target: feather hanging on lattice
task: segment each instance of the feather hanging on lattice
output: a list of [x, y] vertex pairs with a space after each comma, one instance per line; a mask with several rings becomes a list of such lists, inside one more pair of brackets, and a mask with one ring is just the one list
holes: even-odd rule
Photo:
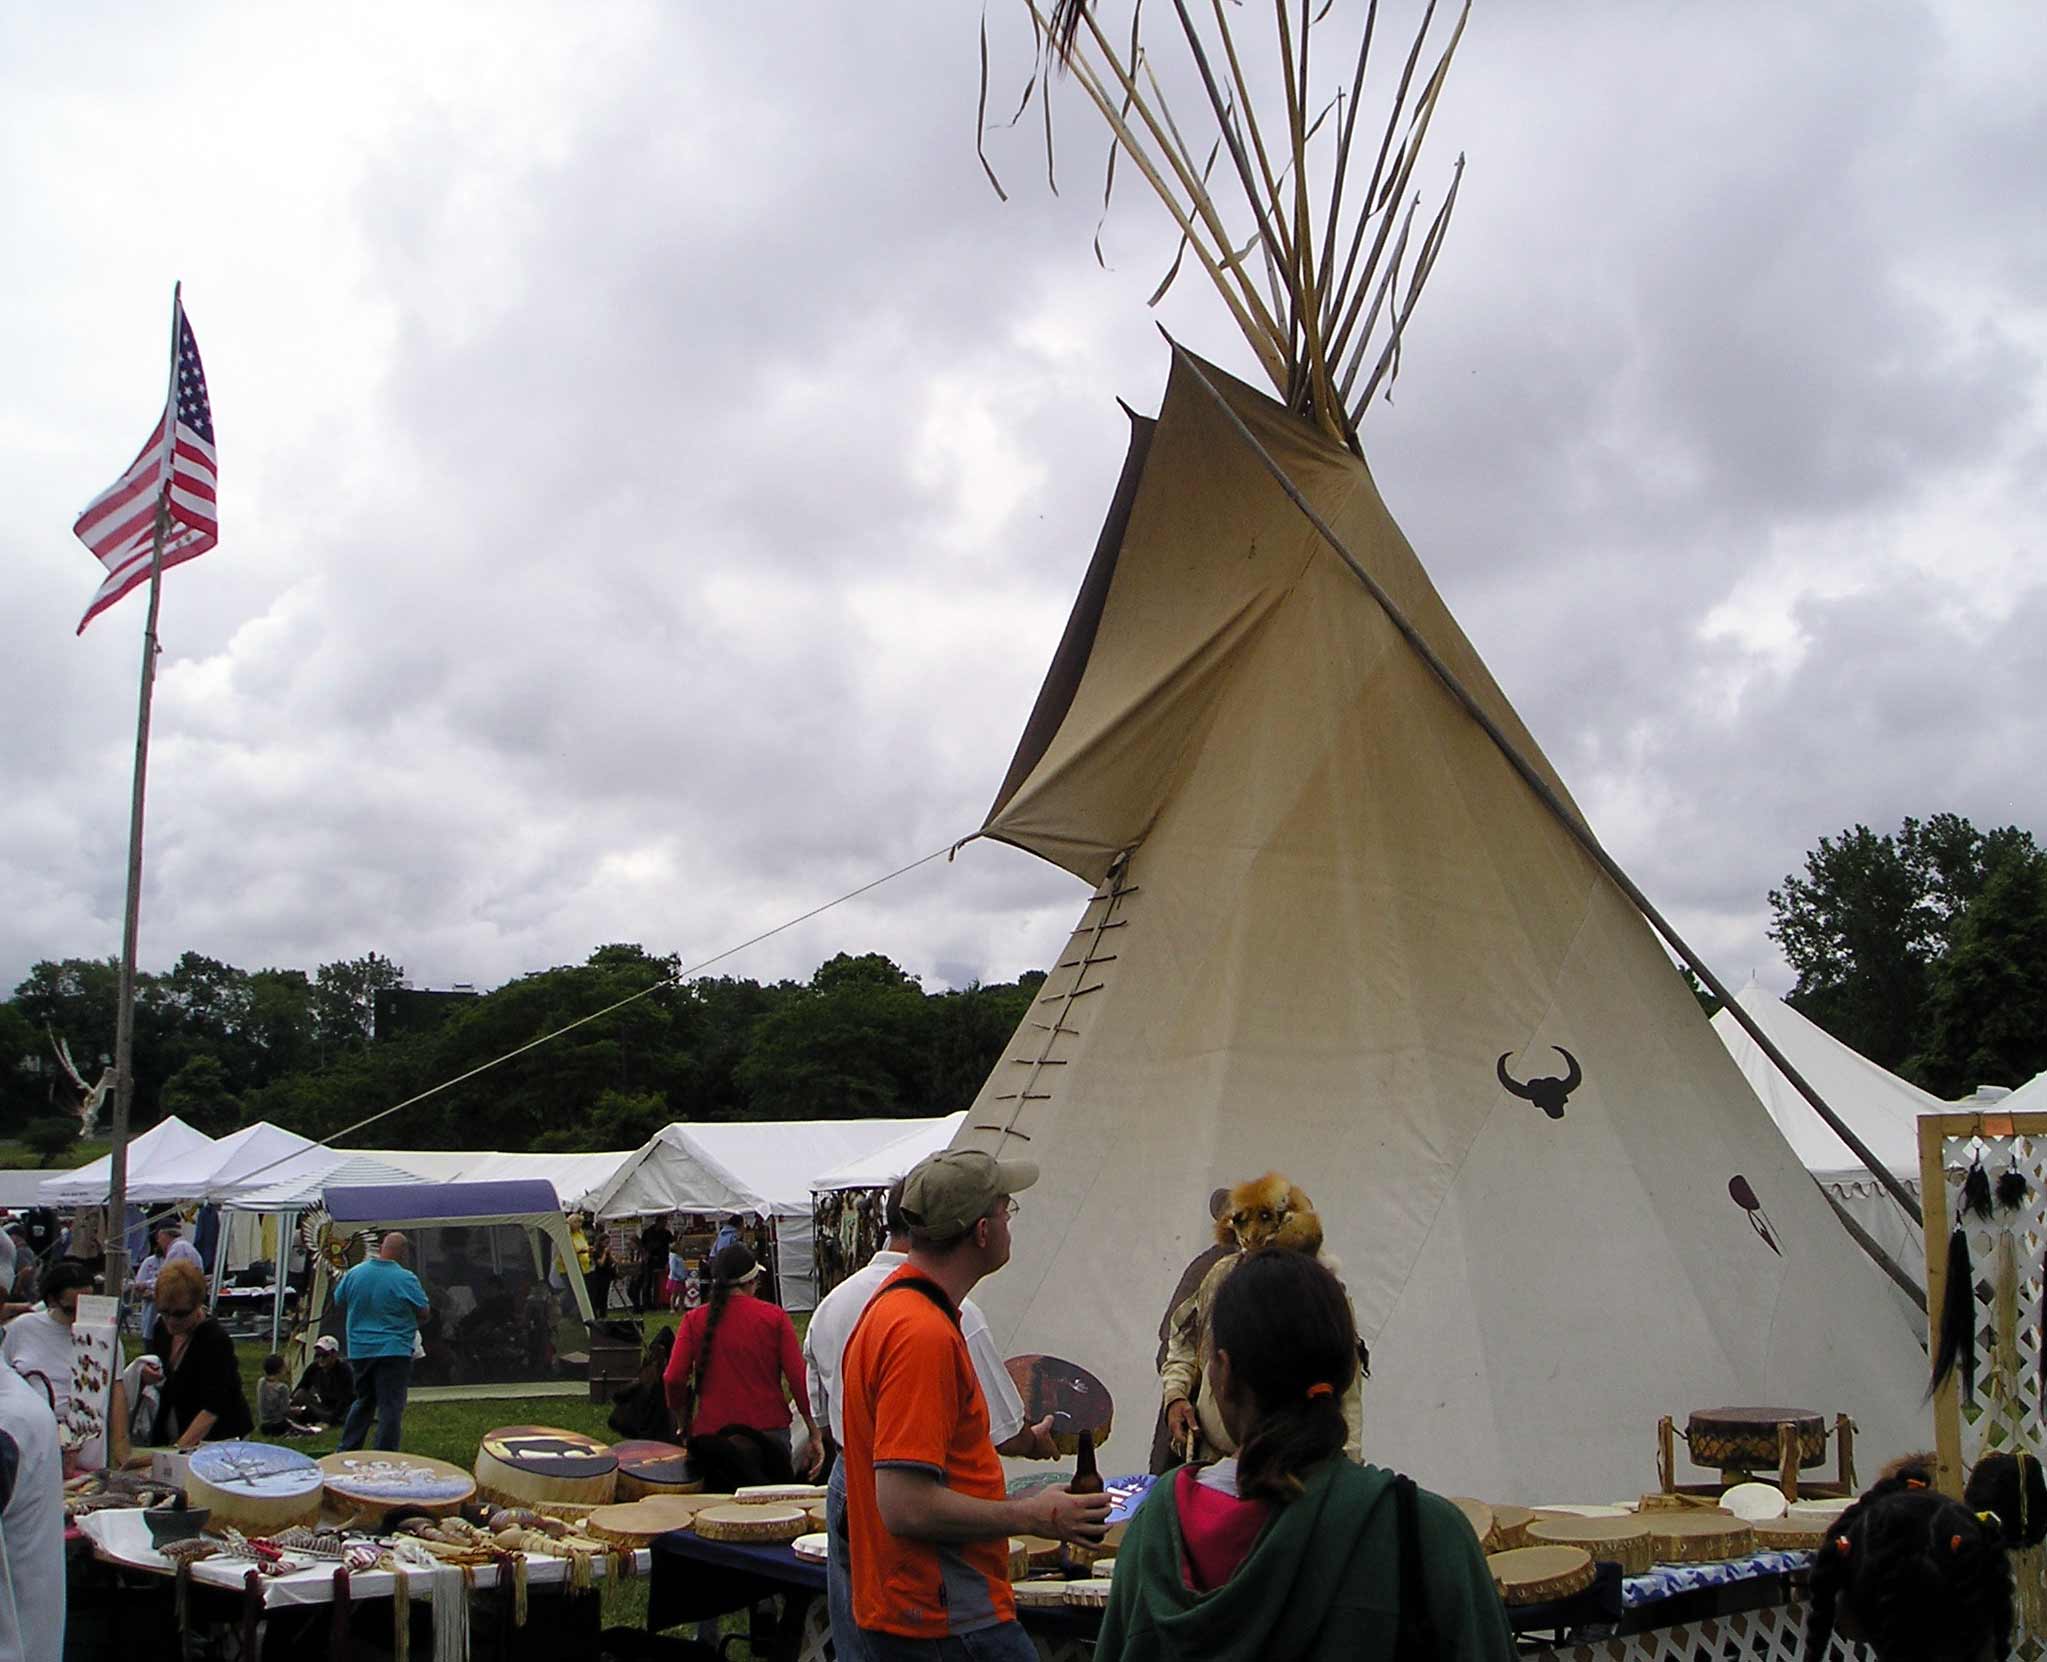
[[1991, 1182], [1979, 1152], [1974, 1159], [1965, 1177], [1961, 1193], [1961, 1212], [1966, 1215], [1972, 1215], [1986, 1222], [1991, 1219], [1993, 1212], [1993, 1198]]
[[1939, 1337], [1928, 1395], [1929, 1399], [1960, 1366], [1965, 1401], [1974, 1402], [1976, 1366], [1974, 1278], [1966, 1229], [1957, 1227], [1949, 1240], [1946, 1286], [1941, 1309]]
[[1996, 1205], [2008, 1212], [2017, 1212], [2026, 1207], [2032, 1196], [2032, 1185], [2014, 1158], [1995, 1182]]

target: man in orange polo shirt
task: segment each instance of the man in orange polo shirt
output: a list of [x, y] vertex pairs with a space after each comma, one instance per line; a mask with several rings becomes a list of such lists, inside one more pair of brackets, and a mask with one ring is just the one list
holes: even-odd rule
[[1015, 1194], [1038, 1180], [1035, 1164], [998, 1161], [979, 1150], [947, 1150], [920, 1163], [906, 1178], [901, 1206], [912, 1236], [907, 1262], [877, 1291], [859, 1320], [843, 1358], [846, 1500], [855, 1634], [833, 1634], [838, 1656], [859, 1661], [1032, 1662], [1036, 1650], [1017, 1625], [1007, 1574], [1009, 1536], [1031, 1533], [1087, 1545], [1100, 1543], [1111, 1504], [1106, 1496], [1047, 1489], [1010, 1501], [970, 1353], [960, 1333], [958, 1306], [975, 1284], [1008, 1261]]

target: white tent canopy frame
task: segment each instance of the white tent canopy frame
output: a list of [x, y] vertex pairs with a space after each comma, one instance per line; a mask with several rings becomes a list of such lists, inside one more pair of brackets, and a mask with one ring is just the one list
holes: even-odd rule
[[[174, 1164], [200, 1158], [216, 1145], [214, 1140], [174, 1115], [168, 1116], [127, 1144], [129, 1199], [136, 1199], [139, 1184], [148, 1183], [158, 1171]], [[66, 1172], [49, 1175], [39, 1186], [38, 1193], [41, 1204], [62, 1207], [105, 1205], [110, 1197], [112, 1163], [110, 1154]]]
[[816, 1302], [811, 1173], [856, 1161], [937, 1121], [892, 1118], [872, 1119], [674, 1123], [659, 1131], [618, 1170], [591, 1207], [604, 1220], [673, 1213], [757, 1215], [770, 1227], [780, 1299], [789, 1311], [811, 1310]]

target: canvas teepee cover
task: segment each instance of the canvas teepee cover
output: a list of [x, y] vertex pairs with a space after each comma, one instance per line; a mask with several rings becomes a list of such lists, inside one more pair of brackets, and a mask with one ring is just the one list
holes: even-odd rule
[[[1887, 1283], [1853, 1246], [1730, 1059], [1642, 918], [1532, 794], [1280, 490], [1196, 376], [1203, 373], [1542, 774], [1555, 777], [1439, 598], [1358, 460], [1259, 393], [1179, 359], [1156, 424], [1139, 420], [1115, 504], [1050, 674], [984, 832], [1048, 858], [1099, 887], [1052, 975], [973, 1107], [958, 1141], [1042, 1163], [1015, 1230], [1015, 1259], [976, 1291], [1008, 1352], [1056, 1351], [1104, 1373], [1119, 1406], [1109, 1469], [1141, 1463], [1156, 1404], [1152, 1335], [1181, 1267], [1208, 1243], [1210, 1188], [1278, 1167], [1315, 1200], [1373, 1356], [1365, 1407], [1368, 1452], [1434, 1488], [1512, 1501], [1610, 1500], [1651, 1486], [1656, 1419], [1715, 1405], [1773, 1403], [1852, 1413], [1877, 1458], [1924, 1442], [1915, 1411], [1924, 1361], [1888, 1305]], [[1568, 1075], [1564, 1049], [1583, 1073], [1555, 1116], [1499, 1080]], [[1752, 1213], [1729, 1194], [1738, 1175], [1761, 1203]]]

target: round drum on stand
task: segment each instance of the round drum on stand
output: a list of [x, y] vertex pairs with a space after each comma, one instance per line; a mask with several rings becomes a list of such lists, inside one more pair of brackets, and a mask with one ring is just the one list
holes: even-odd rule
[[1741, 1473], [1777, 1470], [1780, 1464], [1779, 1424], [1793, 1424], [1800, 1470], [1821, 1466], [1826, 1459], [1826, 1426], [1822, 1415], [1809, 1409], [1778, 1407], [1725, 1407], [1693, 1412], [1689, 1417], [1685, 1433], [1691, 1460], [1699, 1466]]

